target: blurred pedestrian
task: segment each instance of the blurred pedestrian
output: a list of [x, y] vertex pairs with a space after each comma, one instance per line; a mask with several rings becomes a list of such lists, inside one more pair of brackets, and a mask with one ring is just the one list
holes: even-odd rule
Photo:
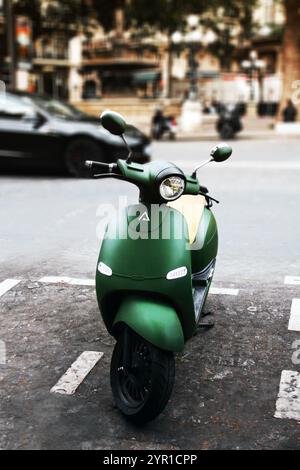
[[33, 94], [34, 93], [37, 91], [37, 85], [35, 80], [33, 79], [32, 78], [29, 82], [28, 88], [28, 92]]
[[213, 114], [215, 113], [215, 109], [212, 105], [207, 99], [204, 103], [203, 109], [203, 113], [206, 114]]
[[283, 122], [289, 123], [291, 122], [295, 122], [297, 117], [297, 110], [293, 103], [291, 99], [290, 98], [287, 102], [286, 107], [284, 108], [282, 113], [283, 117]]
[[159, 140], [162, 136], [165, 122], [165, 117], [163, 112], [161, 108], [160, 107], [156, 107], [154, 114], [152, 118], [152, 137], [155, 139]]

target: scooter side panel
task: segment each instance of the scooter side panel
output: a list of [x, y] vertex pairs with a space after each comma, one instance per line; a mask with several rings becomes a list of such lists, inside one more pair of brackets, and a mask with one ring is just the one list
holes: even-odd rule
[[199, 227], [195, 241], [191, 247], [192, 269], [193, 274], [202, 272], [217, 256], [218, 250], [218, 232], [216, 220], [211, 210], [207, 208], [205, 208]]
[[[144, 226], [144, 236], [133, 240], [129, 235], [123, 240], [120, 234], [128, 233], [128, 210], [119, 220], [118, 224], [119, 234], [111, 234], [112, 227], [108, 228], [107, 235], [103, 242], [100, 254], [96, 278], [96, 287], [98, 302], [103, 319], [109, 332], [113, 335], [113, 325], [115, 317], [124, 299], [130, 294], [138, 294], [151, 299], [160, 299], [172, 306], [177, 312], [186, 340], [192, 336], [195, 330], [195, 316], [192, 292], [191, 269], [191, 254], [188, 248], [187, 231], [185, 220], [179, 212], [166, 209], [173, 213], [170, 222], [170, 234], [165, 240], [162, 235], [162, 226], [160, 225], [145, 238], [146, 230]], [[186, 268], [186, 274], [179, 278], [167, 279], [167, 274], [171, 271], [182, 267]], [[105, 275], [99, 271], [99, 263], [103, 263], [111, 269], [111, 275]], [[182, 233], [178, 235], [178, 227], [182, 227]]]
[[114, 322], [114, 327], [125, 323], [134, 331], [152, 344], [161, 349], [174, 352], [181, 352], [184, 347], [184, 337], [181, 325], [177, 313], [174, 308], [167, 303], [161, 301], [140, 296], [131, 296], [126, 298], [121, 305]]

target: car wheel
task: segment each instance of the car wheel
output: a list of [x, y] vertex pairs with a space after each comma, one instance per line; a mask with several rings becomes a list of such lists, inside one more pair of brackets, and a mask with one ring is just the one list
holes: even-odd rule
[[104, 161], [102, 157], [103, 153], [99, 145], [95, 142], [87, 138], [79, 138], [72, 141], [68, 146], [65, 152], [65, 161], [66, 167], [70, 175], [76, 177], [81, 177], [81, 178], [90, 176], [90, 172], [85, 166], [85, 160]]

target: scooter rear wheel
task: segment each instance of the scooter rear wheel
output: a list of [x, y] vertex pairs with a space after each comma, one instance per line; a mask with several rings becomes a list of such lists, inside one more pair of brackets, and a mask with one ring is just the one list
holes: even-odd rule
[[128, 349], [130, 366], [126, 371], [124, 367], [124, 334], [121, 335], [115, 346], [112, 358], [111, 367], [111, 385], [114, 398], [116, 405], [123, 415], [132, 422], [138, 425], [144, 424], [156, 418], [165, 408], [169, 400], [173, 388], [175, 376], [175, 362], [173, 353], [161, 350], [146, 341], [130, 330], [130, 340], [128, 343]]

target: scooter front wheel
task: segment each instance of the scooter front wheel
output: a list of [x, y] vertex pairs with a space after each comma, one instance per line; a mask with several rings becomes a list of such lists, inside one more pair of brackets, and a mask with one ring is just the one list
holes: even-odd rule
[[[175, 362], [173, 353], [159, 349], [146, 341], [130, 330], [130, 339], [126, 341], [125, 338], [126, 330], [117, 341], [114, 350], [111, 365], [111, 385], [114, 398], [116, 405], [123, 415], [132, 422], [139, 425], [144, 424], [154, 419], [163, 411], [167, 404], [171, 395], [174, 383], [175, 375]], [[127, 365], [124, 364], [124, 353], [127, 354]], [[123, 350], [127, 348], [126, 352]]]

